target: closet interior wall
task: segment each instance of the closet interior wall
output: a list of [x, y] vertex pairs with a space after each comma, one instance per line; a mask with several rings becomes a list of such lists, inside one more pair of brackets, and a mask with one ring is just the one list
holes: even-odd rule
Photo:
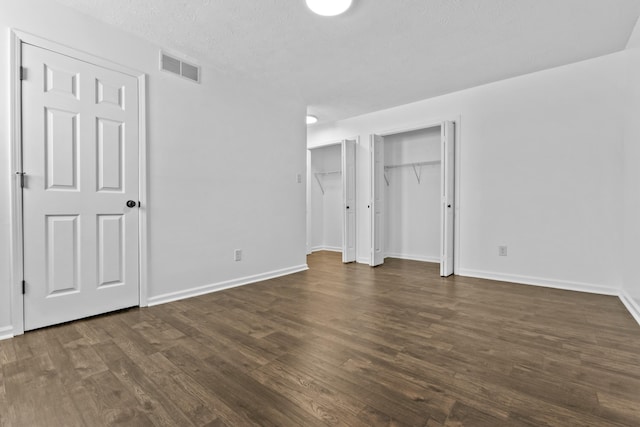
[[[441, 171], [441, 126], [385, 136], [385, 185], [385, 216], [385, 256], [440, 263], [441, 213], [440, 214]], [[425, 161], [429, 164], [419, 165]]]
[[310, 150], [311, 156], [310, 184], [311, 192], [311, 251], [321, 250], [342, 251], [343, 238], [342, 233], [342, 196], [341, 145], [338, 144]]

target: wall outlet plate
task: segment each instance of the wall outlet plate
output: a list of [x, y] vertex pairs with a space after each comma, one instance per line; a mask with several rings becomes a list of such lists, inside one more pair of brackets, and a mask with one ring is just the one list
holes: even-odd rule
[[498, 255], [501, 256], [507, 256], [507, 246], [498, 246]]
[[242, 257], [242, 251], [241, 249], [237, 249], [235, 250], [234, 251], [234, 261], [241, 261]]

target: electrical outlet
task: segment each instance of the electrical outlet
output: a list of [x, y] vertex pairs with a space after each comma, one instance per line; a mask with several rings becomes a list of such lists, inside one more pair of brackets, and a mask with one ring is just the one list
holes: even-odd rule
[[507, 256], [507, 246], [498, 246], [498, 255], [501, 256]]
[[298, 184], [302, 183], [302, 176], [299, 172], [296, 176], [297, 176], [297, 183], [300, 183]]
[[242, 257], [242, 250], [240, 249], [236, 249], [234, 252], [234, 261], [241, 261]]

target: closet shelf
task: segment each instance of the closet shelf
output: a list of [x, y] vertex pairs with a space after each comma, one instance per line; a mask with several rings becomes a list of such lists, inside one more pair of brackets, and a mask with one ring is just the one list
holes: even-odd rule
[[342, 174], [341, 170], [337, 170], [337, 171], [314, 172], [314, 176], [320, 188], [323, 195], [325, 194], [325, 191], [320, 178], [322, 176], [337, 174]]
[[341, 174], [341, 170], [335, 170], [337, 171], [320, 172], [315, 172], [316, 175], [326, 175], [337, 174]]
[[387, 186], [388, 186], [390, 182], [387, 174], [387, 170], [396, 168], [407, 167], [412, 167], [418, 183], [421, 183], [422, 166], [426, 166], [437, 165], [441, 164], [440, 159], [435, 161], [430, 161], [416, 162], [384, 166], [384, 176]]

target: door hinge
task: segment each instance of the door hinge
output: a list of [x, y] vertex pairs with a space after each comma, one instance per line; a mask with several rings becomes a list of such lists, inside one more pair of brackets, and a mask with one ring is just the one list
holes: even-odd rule
[[26, 80], [27, 71], [25, 67], [21, 66], [20, 67], [20, 79], [21, 81]]
[[18, 175], [20, 180], [20, 184], [21, 188], [24, 188], [25, 186], [25, 175], [27, 175], [23, 172], [16, 172], [16, 175]]
[[24, 295], [26, 292], [26, 284], [25, 280], [22, 280], [22, 294]]

